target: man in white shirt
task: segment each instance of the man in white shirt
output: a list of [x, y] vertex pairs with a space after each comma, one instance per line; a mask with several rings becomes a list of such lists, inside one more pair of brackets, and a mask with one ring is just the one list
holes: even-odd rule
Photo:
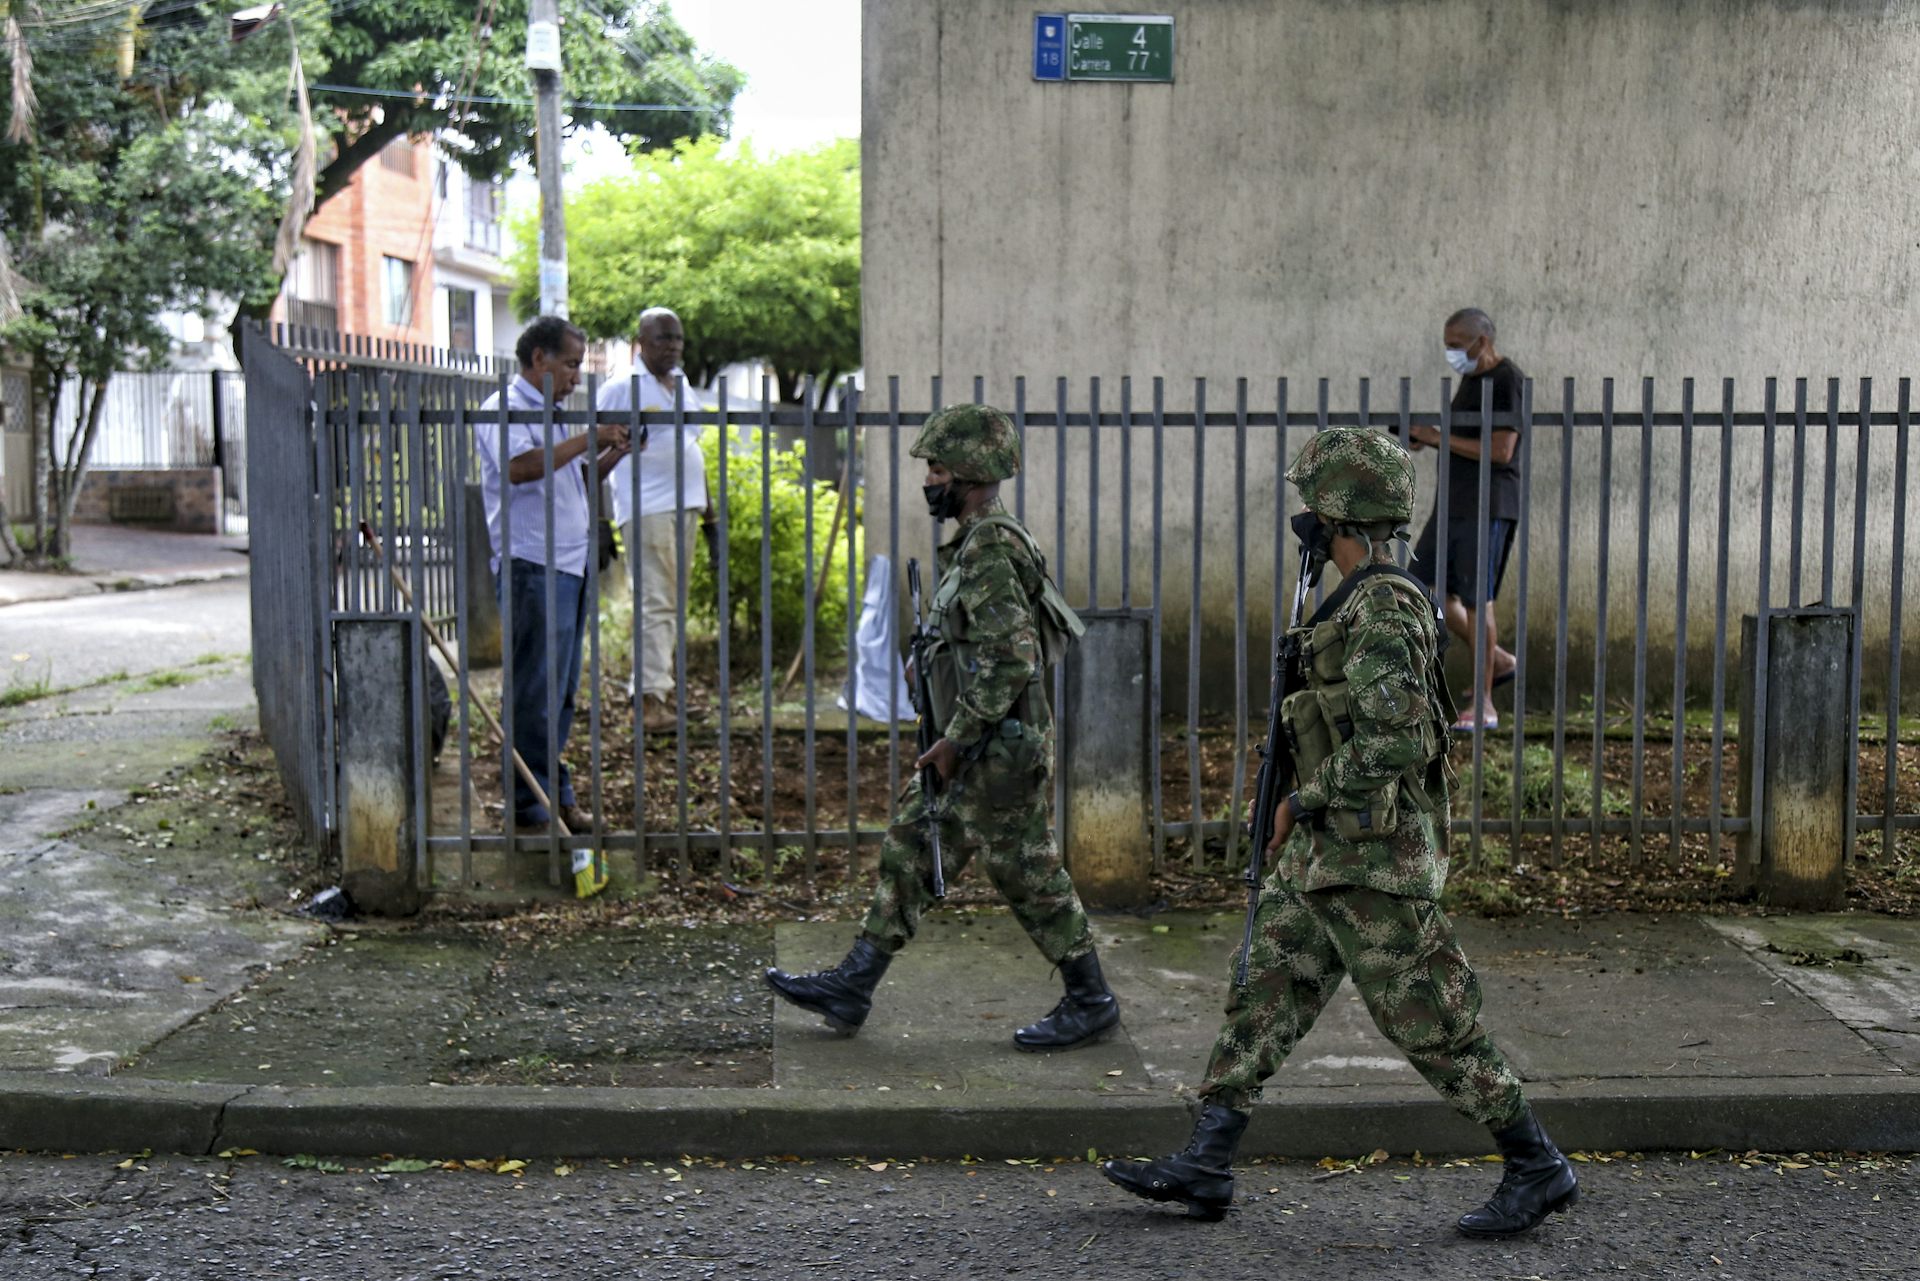
[[[586, 483], [587, 459], [597, 454], [596, 484], [628, 453], [629, 433], [626, 424], [600, 424], [589, 433], [576, 424], [553, 423], [550, 474], [544, 423], [515, 421], [507, 425], [505, 485], [502, 478], [498, 393], [485, 401], [475, 424], [475, 443], [495, 574], [505, 611], [512, 612], [508, 665], [513, 746], [545, 790], [557, 763], [557, 788], [549, 792], [571, 831], [591, 830], [592, 818], [579, 810], [570, 772], [549, 754], [549, 702], [554, 702], [553, 735], [557, 752], [565, 752], [580, 678], [581, 642], [590, 601], [586, 589], [587, 564], [598, 548], [590, 522]], [[545, 409], [548, 382], [556, 406], [576, 389], [585, 353], [585, 333], [560, 317], [542, 316], [526, 327], [515, 345], [521, 373], [507, 388], [507, 409], [537, 413]], [[503, 790], [510, 795], [516, 827], [546, 830], [552, 817], [503, 755]], [[554, 609], [547, 610], [549, 571], [553, 581]], [[552, 518], [551, 543], [547, 534], [549, 506]]]
[[[637, 669], [634, 693], [642, 702], [642, 727], [646, 732], [674, 729], [675, 656], [680, 625], [679, 586], [681, 543], [690, 527], [689, 512], [699, 511], [708, 525], [715, 519], [708, 496], [700, 425], [687, 423], [676, 436], [671, 426], [652, 425], [643, 451], [619, 463], [612, 473], [612, 501], [630, 571], [637, 574], [634, 633]], [[636, 363], [626, 375], [608, 381], [599, 392], [598, 408], [604, 411], [673, 411], [678, 393], [688, 414], [703, 408], [698, 396], [686, 384], [681, 362], [686, 337], [680, 320], [673, 311], [660, 306], [644, 311], [639, 320]]]

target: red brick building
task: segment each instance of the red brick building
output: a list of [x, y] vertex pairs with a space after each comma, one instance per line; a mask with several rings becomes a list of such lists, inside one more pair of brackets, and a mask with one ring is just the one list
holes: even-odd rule
[[271, 318], [387, 340], [433, 345], [433, 221], [437, 158], [430, 140], [401, 138], [388, 145], [376, 159], [361, 166], [346, 186], [318, 208], [305, 227], [303, 250], [293, 264]]

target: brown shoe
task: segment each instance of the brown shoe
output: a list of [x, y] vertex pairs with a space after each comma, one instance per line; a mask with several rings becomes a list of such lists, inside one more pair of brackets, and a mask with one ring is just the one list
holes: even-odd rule
[[643, 697], [642, 728], [645, 733], [671, 732], [678, 727], [679, 721], [674, 709], [666, 700], [657, 696], [648, 695]]
[[591, 812], [577, 805], [562, 805], [560, 812], [560, 818], [570, 832], [574, 834], [591, 833], [594, 829], [594, 818]]

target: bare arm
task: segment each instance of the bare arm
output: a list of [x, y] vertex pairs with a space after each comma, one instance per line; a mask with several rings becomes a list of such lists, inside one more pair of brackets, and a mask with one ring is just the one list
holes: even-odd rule
[[[554, 444], [552, 452], [553, 465], [559, 468], [579, 458], [592, 444], [605, 452], [600, 461], [600, 473], [603, 478], [627, 451], [628, 432], [625, 424], [606, 424], [595, 428], [593, 432], [570, 436]], [[541, 448], [528, 450], [512, 458], [508, 467], [508, 477], [512, 484], [525, 484], [540, 480], [547, 474], [545, 450]]]

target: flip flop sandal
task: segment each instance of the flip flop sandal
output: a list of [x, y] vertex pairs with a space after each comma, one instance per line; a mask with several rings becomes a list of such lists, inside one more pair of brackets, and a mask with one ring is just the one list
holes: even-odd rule
[[1496, 732], [1499, 728], [1499, 722], [1497, 716], [1481, 721], [1463, 719], [1457, 720], [1450, 727], [1451, 732], [1463, 735], [1470, 735], [1481, 732]]

